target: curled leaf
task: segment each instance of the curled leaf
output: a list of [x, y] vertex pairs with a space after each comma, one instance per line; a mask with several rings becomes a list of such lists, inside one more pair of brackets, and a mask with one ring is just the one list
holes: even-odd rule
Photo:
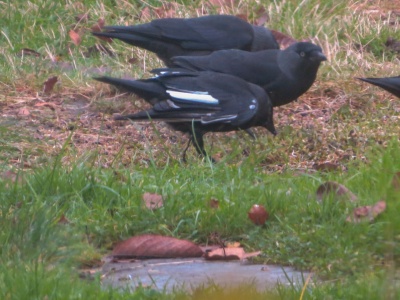
[[320, 185], [317, 190], [316, 194], [317, 200], [321, 202], [322, 200], [330, 194], [334, 195], [335, 200], [348, 200], [352, 202], [358, 201], [357, 200], [357, 196], [353, 194], [350, 190], [343, 185], [333, 181], [329, 181]]
[[203, 252], [200, 247], [190, 241], [177, 239], [172, 237], [168, 237], [157, 235], [142, 235], [138, 236], [132, 237], [118, 244], [114, 249], [111, 256], [118, 257], [129, 257], [152, 258], [158, 258], [199, 257], [203, 255]]
[[147, 192], [143, 194], [142, 198], [144, 203], [146, 207], [152, 210], [155, 209], [159, 208], [163, 206], [163, 199], [161, 195], [153, 193], [147, 193]]
[[69, 33], [69, 35], [72, 41], [76, 46], [80, 45], [81, 41], [82, 41], [81, 37], [78, 32], [74, 31], [75, 30], [70, 30]]
[[58, 81], [58, 77], [56, 76], [52, 76], [54, 77], [50, 77], [44, 82], [43, 87], [43, 93], [48, 94], [46, 93], [50, 93], [53, 90], [54, 86], [57, 82]]
[[348, 216], [346, 220], [348, 222], [354, 223], [358, 223], [363, 221], [367, 221], [372, 222], [375, 218], [386, 210], [386, 202], [383, 200], [381, 200], [372, 206], [368, 205], [369, 206], [356, 207], [353, 211], [352, 215]]

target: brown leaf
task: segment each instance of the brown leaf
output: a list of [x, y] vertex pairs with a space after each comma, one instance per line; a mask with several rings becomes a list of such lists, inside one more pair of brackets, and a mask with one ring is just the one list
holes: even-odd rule
[[400, 172], [396, 172], [398, 173], [395, 173], [392, 179], [392, 186], [395, 190], [399, 191], [400, 189]]
[[238, 247], [236, 248], [219, 248], [208, 251], [205, 254], [205, 259], [208, 260], [240, 260], [245, 259], [251, 257], [257, 256], [262, 252], [260, 251], [250, 253], [246, 253], [242, 247]]
[[226, 243], [225, 243], [227, 248], [238, 248], [240, 247], [240, 243], [238, 242], [228, 242]]
[[17, 54], [19, 56], [31, 56], [40, 57], [41, 55], [40, 53], [34, 50], [28, 48], [24, 48], [20, 50]]
[[211, 198], [209, 201], [209, 206], [214, 209], [218, 209], [219, 207], [219, 201], [217, 199]]
[[18, 116], [25, 117], [30, 115], [30, 111], [27, 108], [23, 107], [25, 108], [20, 108], [17, 113]]
[[141, 10], [140, 16], [140, 20], [144, 22], [145, 21], [150, 21], [152, 19], [152, 15], [149, 7], [147, 6], [146, 5], [142, 11]]
[[154, 11], [157, 17], [160, 18], [171, 18], [175, 17], [177, 8], [178, 8], [178, 4], [174, 2], [166, 2], [168, 3], [163, 3], [163, 6], [161, 7], [155, 8]]
[[340, 165], [328, 162], [324, 162], [326, 163], [314, 164], [313, 167], [314, 169], [320, 171], [325, 171], [327, 172], [332, 171], [336, 171], [341, 170], [341, 166]]
[[46, 93], [50, 93], [53, 90], [54, 86], [58, 80], [58, 77], [56, 76], [52, 76], [54, 77], [49, 77], [45, 83], [44, 81], [43, 88], [43, 93], [48, 94]]
[[16, 173], [10, 170], [6, 170], [8, 171], [5, 171], [0, 174], [0, 178], [4, 180], [8, 180], [14, 182], [16, 181], [17, 175]]
[[172, 237], [168, 237], [157, 235], [153, 235], [149, 234], [149, 235], [136, 236], [128, 239], [118, 244], [114, 249], [111, 256], [135, 257], [148, 258], [168, 258], [199, 257], [203, 255], [203, 252], [200, 247], [190, 241], [177, 239]]
[[79, 14], [76, 16], [75, 17], [76, 22], [81, 23], [86, 23], [89, 19], [89, 13], [82, 13], [80, 14]]
[[264, 26], [270, 19], [270, 17], [268, 11], [264, 8], [266, 7], [262, 6], [261, 7], [260, 6], [256, 12], [256, 18], [255, 25], [260, 26]]
[[256, 204], [254, 205], [253, 205], [248, 213], [248, 216], [251, 221], [256, 225], [264, 225], [269, 216], [268, 212], [267, 211], [264, 206]]
[[244, 249], [240, 247], [241, 248], [219, 248], [209, 251], [205, 253], [205, 259], [208, 260], [240, 260], [244, 258], [245, 253]]
[[[95, 24], [91, 27], [91, 31], [96, 32], [100, 32], [104, 26], [105, 24], [105, 20], [101, 18], [100, 18], [96, 24]], [[108, 37], [96, 36], [97, 38], [107, 42], [108, 43], [112, 43], [112, 39]]]
[[68, 224], [71, 222], [64, 216], [66, 215], [62, 214], [58, 221], [58, 224]]
[[279, 45], [282, 50], [297, 42], [297, 40], [288, 35], [287, 35], [275, 30], [271, 30], [272, 33]]
[[383, 213], [386, 209], [386, 202], [383, 200], [379, 200], [376, 204], [372, 206], [368, 205], [369, 206], [356, 207], [353, 211], [352, 215], [351, 215], [346, 218], [346, 222], [357, 223], [364, 221], [368, 221], [370, 222], [374, 220], [379, 214]]
[[147, 208], [152, 210], [155, 209], [159, 208], [163, 206], [163, 200], [162, 195], [150, 193], [145, 192], [142, 197], [144, 203]]
[[75, 31], [71, 29], [69, 32], [69, 35], [72, 41], [76, 46], [80, 45], [81, 41], [82, 41], [81, 37], [78, 32]]
[[316, 194], [317, 200], [321, 202], [322, 200], [330, 194], [334, 194], [335, 199], [338, 200], [348, 200], [352, 202], [357, 201], [357, 196], [355, 195], [348, 189], [343, 185], [333, 181], [329, 181], [320, 185], [317, 190]]
[[57, 106], [56, 104], [47, 102], [38, 102], [40, 103], [36, 103], [35, 106], [36, 107], [44, 107], [42, 106], [48, 107], [52, 110], [55, 111]]

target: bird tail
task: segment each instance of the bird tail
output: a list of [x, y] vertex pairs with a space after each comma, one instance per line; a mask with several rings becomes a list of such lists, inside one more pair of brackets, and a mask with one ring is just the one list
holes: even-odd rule
[[396, 77], [373, 78], [356, 78], [362, 81], [366, 82], [379, 87], [387, 91], [400, 98], [400, 76]]
[[153, 104], [168, 97], [168, 94], [166, 94], [165, 90], [158, 82], [151, 79], [143, 80], [136, 80], [122, 79], [104, 76], [102, 77], [94, 77], [95, 80], [109, 84], [113, 85], [126, 91], [137, 95], [145, 100], [150, 103]]

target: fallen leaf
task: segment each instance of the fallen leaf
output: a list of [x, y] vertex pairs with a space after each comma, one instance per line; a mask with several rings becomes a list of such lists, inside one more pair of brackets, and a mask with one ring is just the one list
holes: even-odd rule
[[34, 50], [26, 48], [24, 48], [20, 50], [17, 54], [19, 56], [31, 56], [40, 57], [41, 55], [40, 53]]
[[177, 239], [172, 237], [168, 237], [159, 235], [152, 235], [142, 235], [133, 237], [119, 243], [114, 249], [111, 255], [115, 257], [119, 256], [126, 257], [156, 258], [168, 258], [199, 257], [203, 255], [203, 252], [200, 247], [190, 241]]
[[86, 23], [89, 19], [89, 13], [80, 13], [82, 14], [77, 14], [79, 15], [75, 16], [75, 20], [79, 23]]
[[54, 77], [49, 77], [45, 83], [44, 81], [43, 88], [43, 93], [48, 94], [46, 93], [50, 93], [53, 90], [54, 86], [58, 80], [58, 77], [56, 76], [52, 76]]
[[261, 251], [246, 253], [243, 248], [239, 247], [240, 248], [219, 248], [208, 251], [205, 254], [205, 259], [208, 260], [240, 260], [245, 259], [251, 257], [258, 256], [261, 252]]
[[352, 215], [348, 216], [346, 219], [347, 222], [355, 223], [359, 223], [364, 221], [368, 221], [370, 222], [374, 220], [375, 218], [386, 210], [386, 202], [383, 200], [379, 200], [375, 205], [371, 206], [370, 205], [366, 206], [356, 207], [353, 211]]
[[238, 242], [227, 242], [226, 245], [227, 248], [236, 248], [240, 247], [240, 243]]
[[142, 11], [141, 10], [140, 16], [140, 20], [144, 22], [145, 21], [150, 21], [152, 19], [152, 15], [149, 7], [147, 6], [146, 5]]
[[324, 163], [314, 164], [313, 167], [315, 170], [322, 171], [330, 172], [331, 171], [336, 171], [341, 170], [341, 168], [339, 164], [329, 163], [331, 162], [326, 162]]
[[357, 196], [353, 194], [350, 190], [343, 185], [333, 181], [329, 181], [320, 185], [317, 190], [316, 195], [318, 201], [320, 202], [326, 197], [330, 194], [333, 194], [336, 200], [348, 200], [352, 202], [358, 201], [357, 200]]
[[55, 111], [57, 106], [53, 103], [45, 102], [38, 102], [40, 103], [36, 103], [35, 106], [36, 107], [44, 107], [42, 106], [48, 107], [52, 110]]
[[400, 189], [400, 172], [396, 172], [398, 173], [395, 173], [392, 179], [392, 186], [395, 190], [399, 191]]
[[62, 214], [58, 221], [58, 224], [68, 224], [71, 222], [64, 216], [66, 215]]
[[[102, 31], [102, 27], [103, 28], [105, 24], [105, 20], [101, 18], [100, 18], [97, 23], [92, 26], [91, 29], [94, 32], [98, 32]], [[110, 43], [112, 43], [112, 39], [108, 37], [96, 36], [97, 38], [107, 42]]]
[[159, 208], [163, 206], [163, 200], [162, 195], [157, 194], [153, 193], [147, 193], [147, 192], [143, 194], [142, 198], [144, 203], [147, 208], [152, 210], [155, 209]]
[[297, 40], [288, 35], [287, 35], [275, 30], [271, 30], [272, 33], [276, 40], [280, 46], [280, 49], [285, 49], [291, 45], [297, 42]]
[[254, 205], [253, 205], [248, 213], [248, 216], [252, 222], [256, 225], [264, 225], [269, 216], [267, 211], [264, 206], [256, 204]]
[[22, 108], [18, 110], [17, 115], [23, 117], [29, 116], [30, 115], [30, 111], [26, 108]]
[[217, 199], [211, 198], [209, 201], [209, 206], [214, 209], [218, 209], [219, 207], [219, 201]]
[[264, 26], [270, 19], [269, 13], [268, 12], [265, 8], [264, 6], [260, 6], [255, 13], [256, 17], [255, 25], [260, 26]]
[[17, 173], [14, 172], [10, 170], [6, 170], [8, 171], [5, 171], [0, 174], [0, 178], [4, 180], [8, 180], [14, 182], [15, 182], [17, 177]]
[[72, 41], [76, 46], [80, 45], [81, 41], [82, 41], [81, 37], [78, 32], [75, 31], [71, 29], [69, 32], [69, 35]]

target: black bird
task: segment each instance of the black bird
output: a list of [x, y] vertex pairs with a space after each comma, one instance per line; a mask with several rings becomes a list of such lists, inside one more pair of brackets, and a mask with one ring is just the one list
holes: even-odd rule
[[[290, 46], [284, 50], [266, 50], [255, 52], [249, 52], [238, 50], [224, 50], [216, 51], [206, 56], [183, 56], [171, 58], [174, 66], [194, 71], [201, 71], [206, 70], [234, 75], [254, 84], [261, 86], [268, 94], [274, 106], [280, 106], [291, 102], [295, 100], [309, 89], [315, 80], [317, 72], [321, 62], [327, 60], [319, 46], [308, 42], [299, 42]], [[162, 69], [155, 69], [156, 72], [162, 72]]]
[[94, 36], [115, 38], [137, 47], [143, 48], [155, 53], [167, 66], [171, 66], [170, 58], [174, 56], [201, 55], [206, 55], [216, 50], [229, 49], [239, 49], [247, 51], [257, 51], [267, 49], [279, 49], [279, 45], [270, 31], [266, 27], [252, 25], [237, 17], [229, 15], [211, 15], [194, 18], [171, 18], [157, 19], [148, 23], [131, 26], [105, 26], [103, 32], [91, 32]]
[[204, 146], [203, 135], [208, 132], [223, 132], [249, 129], [250, 127], [261, 126], [266, 128], [275, 136], [276, 132], [273, 121], [273, 110], [271, 102], [268, 96], [262, 88], [231, 75], [205, 71], [201, 72], [179, 71], [174, 70], [169, 72], [165, 71], [157, 76], [149, 79], [137, 80], [130, 80], [107, 77], [93, 78], [99, 81], [114, 85], [134, 93], [143, 98], [148, 102], [153, 104], [153, 108], [133, 114], [114, 117], [118, 120], [129, 120], [139, 121], [150, 120], [165, 121], [175, 130], [190, 134], [189, 142], [183, 153], [183, 158], [185, 162], [185, 154], [187, 149], [192, 141], [199, 155], [207, 156]]
[[372, 78], [356, 78], [358, 79], [374, 85], [379, 87], [383, 89], [400, 98], [400, 76], [396, 76], [397, 77]]

